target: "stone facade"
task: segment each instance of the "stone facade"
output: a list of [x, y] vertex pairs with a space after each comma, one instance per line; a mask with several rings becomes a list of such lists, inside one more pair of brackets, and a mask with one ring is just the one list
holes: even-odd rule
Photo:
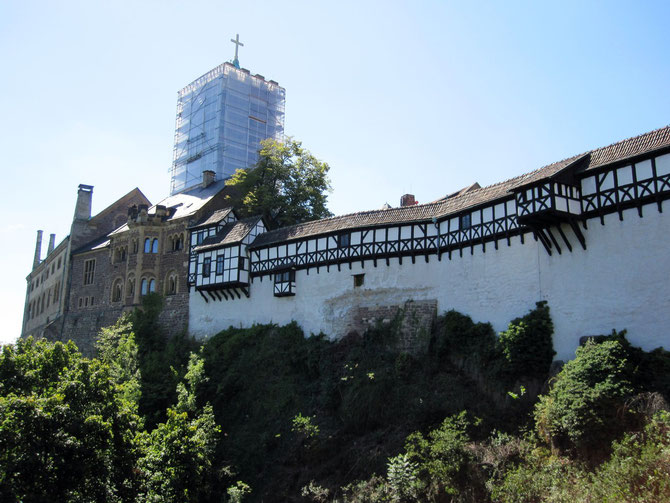
[[[24, 316], [24, 335], [44, 336], [53, 340], [73, 340], [85, 354], [93, 354], [96, 337], [101, 328], [112, 324], [125, 312], [131, 311], [141, 305], [142, 296], [150, 291], [162, 294], [164, 301], [159, 320], [164, 332], [170, 336], [185, 332], [188, 324], [189, 294], [187, 279], [189, 264], [188, 227], [198, 222], [203, 216], [226, 205], [226, 193], [223, 182], [216, 182], [211, 178], [200, 186], [168, 198], [153, 207], [137, 188], [94, 217], [90, 218], [92, 186], [80, 186], [71, 235], [44, 261], [39, 261], [29, 276], [29, 291], [26, 298], [26, 313], [34, 313], [33, 305], [45, 298], [55, 279], [45, 283], [44, 274], [60, 257], [63, 263], [61, 273], [65, 279], [61, 303], [49, 310], [39, 309], [37, 317]], [[39, 277], [41, 284], [33, 280]], [[45, 331], [46, 323], [51, 329]]]
[[397, 339], [392, 343], [399, 351], [414, 354], [419, 354], [427, 351], [433, 325], [437, 316], [438, 299], [430, 299], [417, 301], [409, 300], [401, 304], [364, 306], [354, 306], [349, 312], [349, 318], [346, 330], [347, 335], [354, 333], [361, 335], [367, 330], [379, 325], [392, 327]]
[[[100, 280], [107, 272], [103, 253], [99, 250], [90, 253], [88, 258], [79, 261], [77, 251], [83, 249], [90, 250], [106, 240], [106, 235], [126, 220], [128, 207], [135, 204], [145, 204], [149, 202], [139, 189], [134, 189], [93, 217], [91, 215], [93, 186], [79, 185], [73, 221], [70, 234], [58, 246], [54, 248], [55, 235], [51, 234], [46, 257], [41, 259], [41, 241], [42, 231], [38, 231], [38, 236], [33, 269], [26, 278], [28, 283], [22, 333], [22, 337], [33, 336], [59, 340], [70, 338], [63, 335], [64, 330], [76, 327], [81, 333], [89, 320], [80, 320], [80, 315], [70, 316], [72, 310], [86, 309], [92, 313], [96, 311], [103, 296]], [[76, 287], [83, 281], [85, 263], [87, 259], [95, 260], [92, 283], [85, 285], [85, 289], [72, 293], [73, 280]], [[82, 297], [82, 307], [77, 304]]]

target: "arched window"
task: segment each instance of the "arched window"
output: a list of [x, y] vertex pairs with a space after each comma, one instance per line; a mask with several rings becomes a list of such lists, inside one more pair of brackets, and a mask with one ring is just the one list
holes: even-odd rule
[[153, 239], [151, 252], [155, 254], [159, 253], [158, 252], [158, 239]]
[[174, 235], [172, 239], [172, 250], [174, 251], [178, 251], [182, 249], [183, 245], [183, 235]]
[[151, 242], [150, 238], [146, 238], [144, 242], [144, 253], [146, 253], [147, 254], [151, 252]]
[[126, 292], [126, 296], [130, 297], [134, 296], [134, 283], [135, 281], [133, 276], [129, 276], [127, 281]]
[[143, 296], [147, 294], [148, 292], [148, 283], [146, 278], [142, 278], [141, 283], [141, 295]]
[[173, 295], [177, 293], [178, 284], [177, 281], [177, 275], [173, 272], [171, 272], [166, 279], [165, 286], [165, 295]]
[[132, 250], [133, 254], [137, 254], [138, 252], [138, 241], [137, 239], [133, 239], [132, 244]]
[[149, 292], [151, 293], [155, 292], [156, 287], [156, 283], [154, 279], [151, 279], [149, 283]]
[[115, 280], [112, 287], [112, 302], [119, 302], [122, 300], [123, 296], [123, 284], [122, 279], [118, 278], [120, 279]]

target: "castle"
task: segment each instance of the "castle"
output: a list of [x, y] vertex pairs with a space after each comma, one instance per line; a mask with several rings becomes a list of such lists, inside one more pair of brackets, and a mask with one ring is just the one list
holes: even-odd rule
[[120, 313], [139, 304], [142, 295], [155, 290], [165, 296], [164, 326], [203, 338], [230, 326], [297, 321], [308, 334], [323, 332], [334, 338], [361, 331], [371, 323], [388, 320], [401, 309], [426, 323], [438, 312], [454, 309], [504, 330], [509, 320], [528, 311], [538, 300], [548, 300], [555, 326], [554, 344], [558, 359], [571, 359], [581, 337], [627, 328], [630, 342], [643, 348], [670, 347], [670, 280], [670, 222], [663, 210], [670, 193], [670, 126], [551, 164], [530, 173], [484, 188], [475, 185], [432, 203], [369, 211], [269, 230], [262, 218], [238, 219], [234, 209], [226, 206], [226, 186], [205, 171], [201, 184], [152, 206], [136, 188], [95, 217], [89, 218], [92, 187], [80, 186], [71, 234], [57, 248], [52, 237], [46, 259], [40, 260], [41, 232], [28, 285], [22, 335], [35, 334], [53, 338], [70, 337], [89, 352], [97, 329], [113, 322]]

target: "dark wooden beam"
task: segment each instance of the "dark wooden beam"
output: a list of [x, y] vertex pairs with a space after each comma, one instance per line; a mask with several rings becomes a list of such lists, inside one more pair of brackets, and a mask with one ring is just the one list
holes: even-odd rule
[[559, 233], [566, 245], [569, 251], [572, 252], [572, 247], [565, 234], [559, 225], [557, 228]]
[[546, 231], [551, 241], [554, 245], [560, 256], [562, 253], [562, 251], [555, 237], [551, 231], [550, 227], [546, 227]]

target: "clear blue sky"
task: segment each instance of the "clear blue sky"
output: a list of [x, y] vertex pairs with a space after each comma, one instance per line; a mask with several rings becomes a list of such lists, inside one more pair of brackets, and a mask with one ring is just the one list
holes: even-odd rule
[[428, 202], [472, 183], [491, 184], [581, 152], [670, 124], [670, 6], [669, 2], [560, 2], [340, 1], [336, 2], [216, 1], [53, 1], [7, 0], [0, 3], [0, 149], [2, 229], [0, 307], [4, 322], [0, 341], [13, 341], [20, 332], [27, 274], [32, 264], [36, 229], [57, 233], [57, 243], [69, 232], [78, 183], [94, 184], [94, 213], [137, 186], [155, 203], [168, 193], [177, 90], [234, 55], [230, 39], [240, 33], [240, 65], [286, 87], [286, 131], [331, 166], [330, 209], [337, 214], [379, 208], [385, 201], [395, 206], [403, 193], [413, 192], [420, 202]]

